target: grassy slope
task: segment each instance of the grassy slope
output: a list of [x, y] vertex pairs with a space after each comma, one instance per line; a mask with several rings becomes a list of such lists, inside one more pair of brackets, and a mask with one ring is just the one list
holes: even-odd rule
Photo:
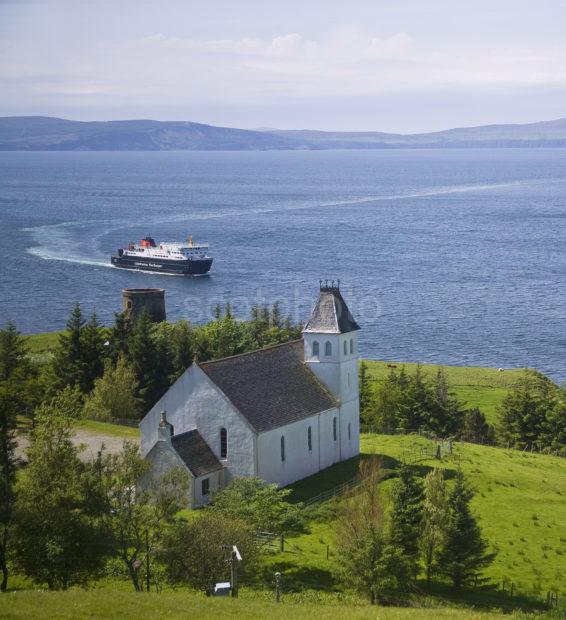
[[290, 603], [284, 599], [281, 604], [259, 599], [247, 599], [243, 594], [239, 599], [211, 598], [185, 592], [168, 592], [163, 594], [104, 591], [97, 590], [91, 591], [72, 590], [65, 592], [22, 591], [3, 595], [0, 601], [0, 618], [71, 620], [83, 618], [136, 618], [140, 620], [164, 617], [174, 619], [197, 618], [272, 618], [277, 619], [317, 617], [326, 618], [400, 620], [436, 619], [489, 620], [500, 617], [492, 614], [453, 609], [418, 609], [374, 608], [366, 605], [360, 606], [305, 604]]
[[[495, 422], [497, 415], [497, 406], [506, 394], [508, 389], [516, 381], [522, 370], [505, 370], [501, 372], [496, 369], [476, 367], [443, 366], [448, 378], [450, 385], [457, 397], [469, 407], [478, 407], [486, 416], [489, 422]], [[398, 371], [403, 365], [409, 374], [413, 372], [417, 364], [388, 362], [368, 361], [367, 366], [370, 378], [376, 381], [384, 380], [390, 370], [387, 364], [396, 364]], [[432, 365], [422, 365], [423, 371], [428, 375], [433, 376], [440, 366]]]
[[[440, 463], [432, 458], [421, 459], [421, 448], [428, 449], [430, 455], [434, 454], [434, 443], [416, 436], [388, 436], [369, 434], [362, 436], [362, 454], [375, 453], [385, 455], [385, 468], [395, 467], [402, 460], [416, 458], [423, 475], [436, 465], [446, 468], [450, 477], [459, 465], [477, 491], [472, 505], [480, 519], [484, 535], [498, 552], [497, 558], [486, 574], [494, 583], [499, 584], [505, 578], [513, 582], [516, 592], [539, 597], [550, 589], [566, 595], [566, 463], [566, 459], [470, 444], [455, 444], [453, 455], [445, 457]], [[304, 579], [312, 580], [312, 584], [331, 589], [336, 586], [333, 575], [338, 565], [332, 554], [333, 527], [332, 522], [315, 524], [311, 533], [291, 540], [289, 551], [269, 558], [269, 563], [285, 570], [289, 577], [300, 582]], [[317, 494], [326, 488], [333, 477], [338, 485], [353, 471], [355, 460], [341, 464], [297, 484], [297, 497], [302, 498]], [[331, 558], [326, 561], [326, 543], [331, 545]], [[384, 481], [384, 489], [390, 488], [391, 481]]]

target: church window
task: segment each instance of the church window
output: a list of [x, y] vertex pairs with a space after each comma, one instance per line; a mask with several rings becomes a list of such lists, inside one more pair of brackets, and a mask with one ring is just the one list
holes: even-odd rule
[[227, 432], [226, 428], [222, 427], [220, 430], [220, 458], [223, 459], [227, 458]]
[[332, 345], [330, 341], [327, 341], [325, 344], [325, 355], [327, 356], [331, 356], [332, 354]]
[[209, 494], [210, 488], [210, 478], [206, 478], [201, 481], [201, 490], [202, 496], [206, 496]]
[[281, 438], [281, 461], [284, 462], [285, 460], [285, 439], [283, 435]]
[[350, 354], [353, 354], [354, 352], [354, 341], [352, 337], [350, 340]]
[[318, 356], [319, 354], [319, 343], [318, 341], [314, 341], [312, 345], [312, 355], [314, 356]]
[[347, 346], [347, 341], [344, 341], [343, 346], [344, 344], [344, 355], [347, 355], [348, 351]]
[[336, 441], [337, 441], [337, 420], [335, 416], [333, 419], [333, 440]]
[[307, 430], [307, 434], [308, 448], [309, 451], [312, 451], [312, 428], [309, 426]]
[[352, 424], [348, 423], [348, 440], [351, 440], [351, 425]]

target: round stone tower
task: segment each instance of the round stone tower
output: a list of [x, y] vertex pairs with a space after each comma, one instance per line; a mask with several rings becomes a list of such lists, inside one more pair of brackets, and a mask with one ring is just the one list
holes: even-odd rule
[[158, 288], [127, 288], [122, 290], [123, 301], [122, 308], [123, 312], [128, 313], [135, 319], [145, 309], [154, 322], [160, 322], [166, 320], [165, 303], [165, 290]]

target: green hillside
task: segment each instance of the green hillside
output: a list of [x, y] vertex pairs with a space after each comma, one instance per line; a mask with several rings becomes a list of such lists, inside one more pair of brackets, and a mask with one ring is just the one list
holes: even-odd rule
[[[493, 585], [500, 586], [503, 580], [513, 584], [514, 593], [540, 600], [549, 589], [566, 596], [566, 484], [566, 459], [465, 443], [454, 444], [452, 455], [445, 454], [440, 462], [435, 459], [436, 443], [417, 436], [392, 436], [368, 434], [362, 436], [362, 455], [379, 454], [384, 456], [384, 468], [394, 469], [404, 460], [419, 466], [422, 476], [436, 466], [445, 468], [449, 478], [460, 466], [477, 492], [473, 505], [480, 519], [484, 534], [497, 553], [496, 560], [486, 573]], [[331, 522], [313, 524], [312, 533], [292, 539], [288, 552], [269, 559], [275, 569], [286, 570], [290, 580], [297, 586], [304, 576], [313, 587], [336, 587], [333, 576], [338, 560], [331, 554], [326, 561], [326, 544], [334, 545], [333, 526]], [[333, 478], [338, 485], [353, 474], [355, 463], [352, 459], [295, 485], [301, 499], [329, 489]], [[382, 482], [386, 497], [392, 480]], [[476, 604], [481, 604], [483, 596], [479, 595]], [[496, 603], [497, 595], [491, 602]]]
[[[477, 407], [483, 412], [490, 423], [495, 423], [497, 415], [496, 408], [521, 373], [523, 369], [504, 370], [500, 371], [493, 368], [449, 366], [442, 366], [446, 373], [451, 387], [458, 398], [464, 402], [467, 407]], [[366, 361], [369, 377], [376, 382], [383, 380], [390, 371], [389, 366], [396, 365], [398, 370], [404, 366], [407, 372], [413, 373], [418, 364], [395, 362]], [[421, 369], [428, 375], [433, 376], [441, 366], [421, 364]]]

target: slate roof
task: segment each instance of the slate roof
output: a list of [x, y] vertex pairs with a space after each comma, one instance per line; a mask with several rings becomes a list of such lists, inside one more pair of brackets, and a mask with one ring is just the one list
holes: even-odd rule
[[304, 347], [302, 339], [236, 356], [200, 364], [200, 367], [248, 421], [255, 430], [260, 433], [292, 423], [338, 406], [337, 401], [319, 381], [314, 374], [304, 363]]
[[354, 319], [349, 310], [346, 303], [337, 287], [321, 287], [320, 295], [313, 311], [303, 330], [304, 332], [327, 333], [341, 334], [359, 330], [360, 328]]
[[173, 447], [193, 475], [197, 477], [222, 469], [222, 465], [198, 431], [195, 429], [171, 437], [171, 442]]

